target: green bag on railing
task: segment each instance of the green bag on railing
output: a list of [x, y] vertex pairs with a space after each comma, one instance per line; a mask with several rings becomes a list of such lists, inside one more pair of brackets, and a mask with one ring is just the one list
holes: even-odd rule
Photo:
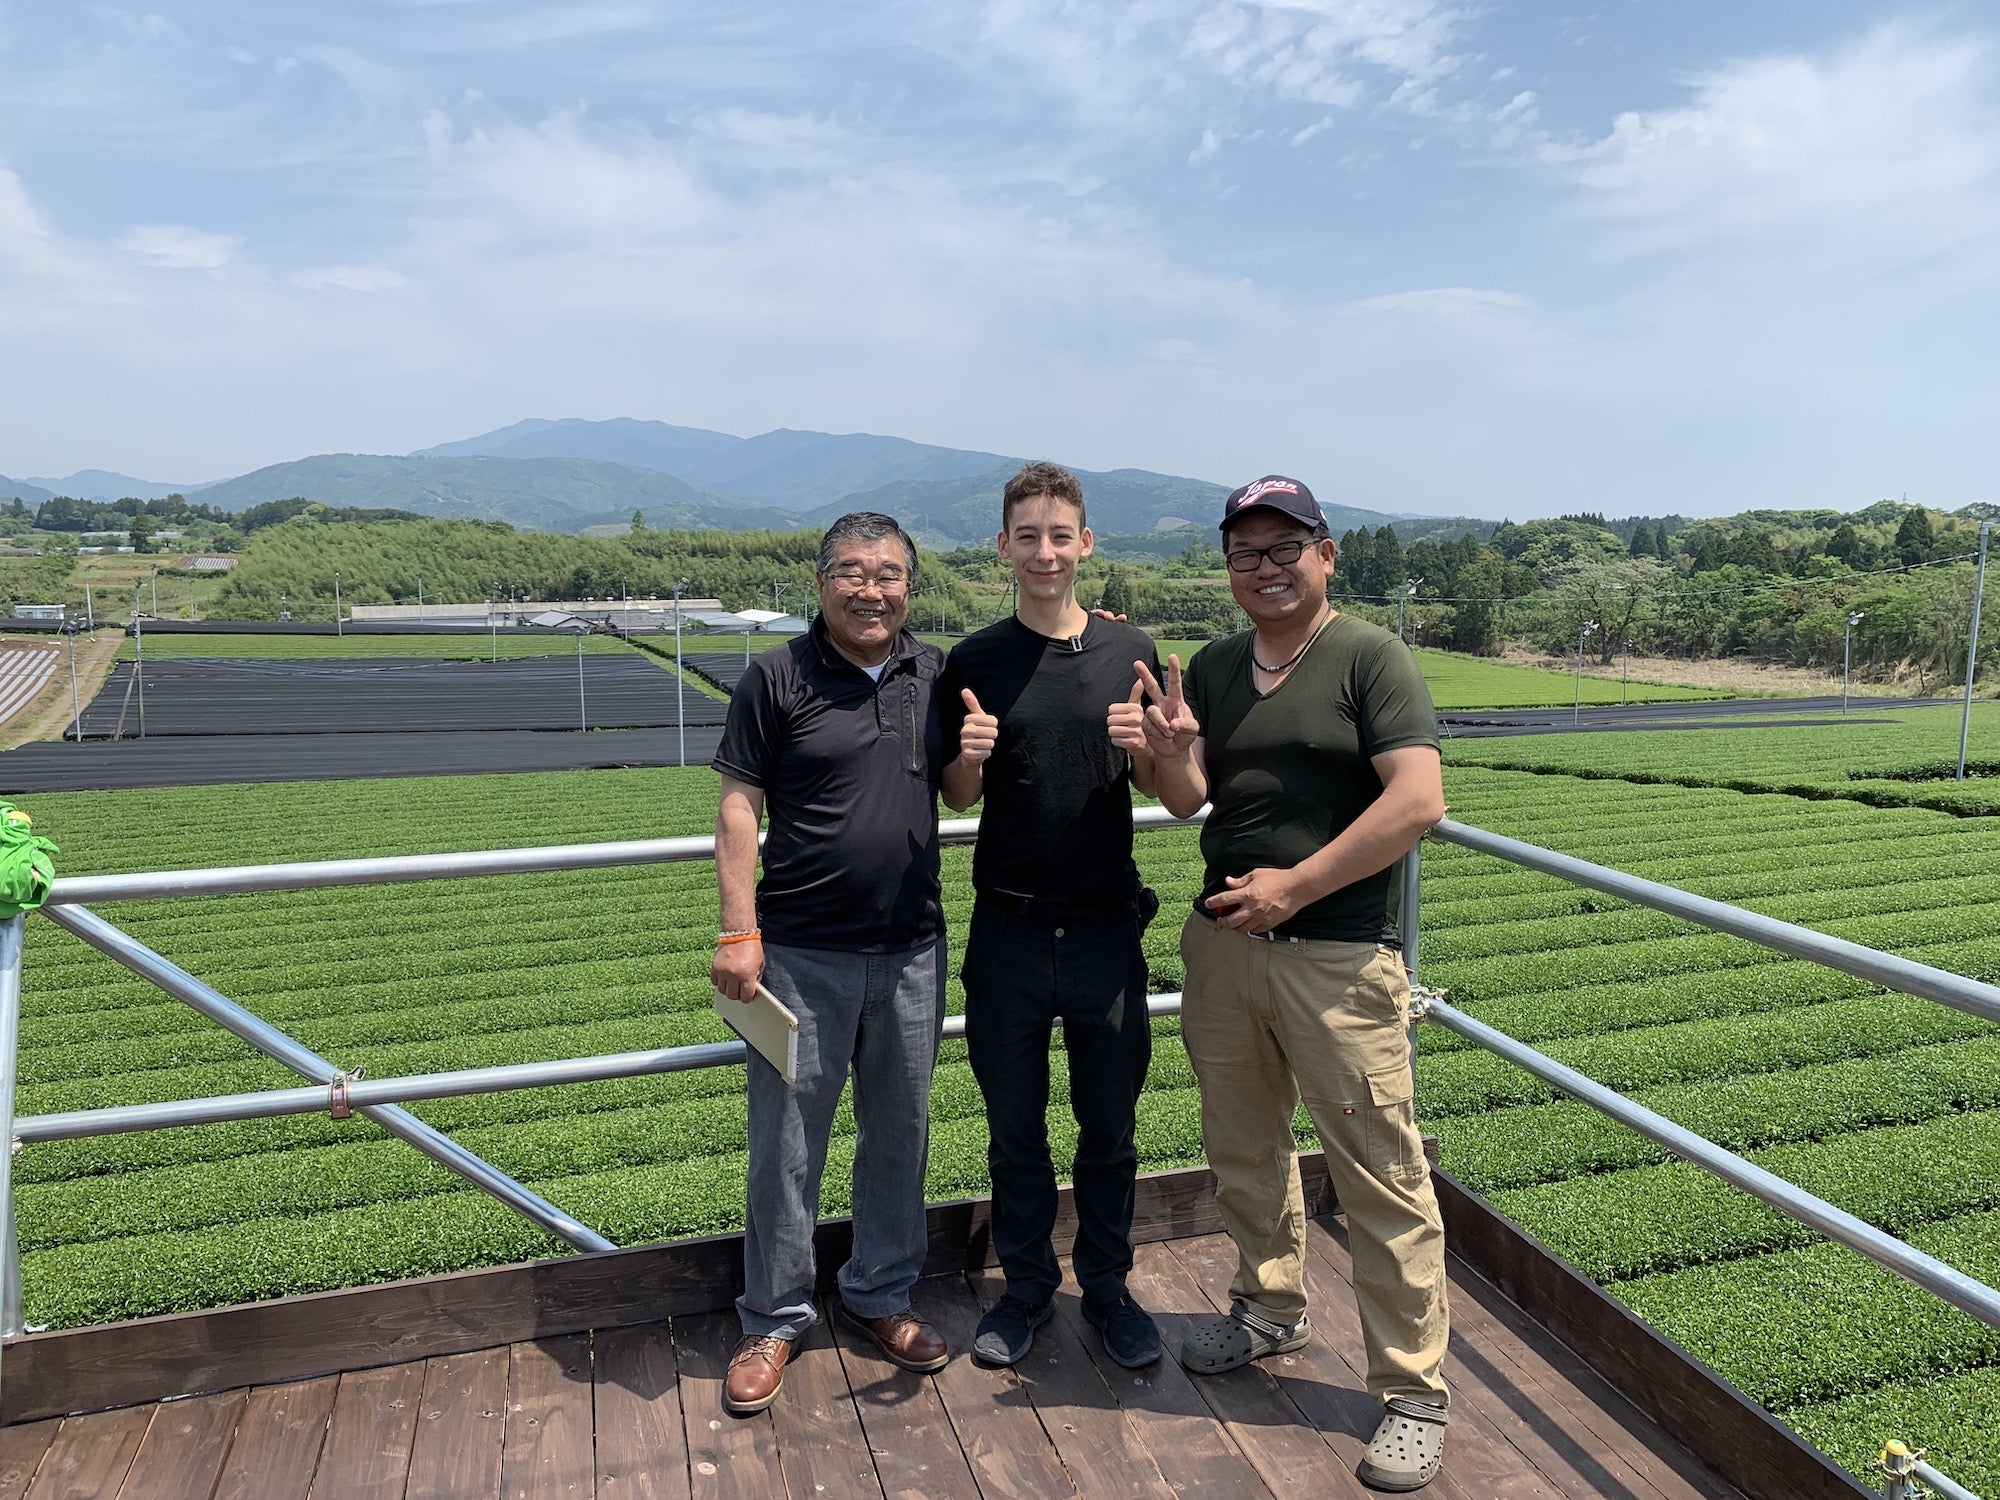
[[9, 919], [41, 905], [49, 895], [55, 872], [50, 856], [60, 851], [50, 840], [32, 831], [32, 820], [26, 812], [0, 800], [0, 920]]

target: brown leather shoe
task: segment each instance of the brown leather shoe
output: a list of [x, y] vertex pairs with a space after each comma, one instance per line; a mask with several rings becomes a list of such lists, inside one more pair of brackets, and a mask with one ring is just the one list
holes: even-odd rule
[[779, 1337], [746, 1335], [739, 1342], [730, 1361], [724, 1386], [724, 1406], [731, 1414], [748, 1415], [767, 1409], [778, 1393], [783, 1382], [783, 1370], [792, 1350], [791, 1341]]
[[881, 1318], [863, 1319], [842, 1303], [838, 1304], [839, 1315], [847, 1325], [870, 1339], [891, 1362], [905, 1369], [920, 1373], [928, 1373], [942, 1368], [949, 1362], [949, 1350], [945, 1340], [935, 1327], [907, 1308]]

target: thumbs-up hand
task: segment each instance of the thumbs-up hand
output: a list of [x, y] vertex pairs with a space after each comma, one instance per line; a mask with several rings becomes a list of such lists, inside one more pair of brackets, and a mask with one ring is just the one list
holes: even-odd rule
[[999, 726], [997, 718], [983, 710], [972, 690], [967, 688], [960, 691], [967, 714], [960, 731], [960, 761], [969, 766], [981, 765], [991, 756], [997, 742]]
[[1150, 752], [1145, 730], [1144, 682], [1136, 678], [1128, 698], [1111, 704], [1107, 712], [1107, 732], [1113, 746], [1129, 754], [1140, 755]]

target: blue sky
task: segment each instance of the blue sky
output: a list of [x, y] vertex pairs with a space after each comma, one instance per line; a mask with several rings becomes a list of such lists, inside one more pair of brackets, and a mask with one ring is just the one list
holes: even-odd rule
[[803, 6], [615, 0], [345, 0], [339, 5], [168, 4], [159, 9], [0, 0], [0, 473], [59, 475], [86, 465], [191, 482], [321, 451], [401, 452], [535, 416], [644, 417], [747, 434], [778, 426], [850, 430], [1237, 482], [1274, 468], [1300, 474], [1325, 497], [1397, 511], [1524, 517], [1570, 511], [1712, 514], [1758, 505], [1855, 507], [1902, 493], [1943, 509], [2000, 497], [2000, 16], [1990, 4], [1913, 9], [1848, 1], [1447, 5], [1430, 0], [906, 0]]

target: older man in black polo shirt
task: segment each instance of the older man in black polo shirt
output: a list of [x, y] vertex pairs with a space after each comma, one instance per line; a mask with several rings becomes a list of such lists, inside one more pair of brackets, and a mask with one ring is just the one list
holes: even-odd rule
[[[817, 562], [821, 612], [808, 635], [758, 656], [735, 692], [714, 766], [723, 777], [716, 850], [722, 926], [711, 976], [726, 997], [749, 999], [759, 979], [799, 1017], [799, 1075], [791, 1086], [753, 1050], [748, 1062], [749, 1152], [744, 1293], [737, 1303], [744, 1335], [726, 1375], [725, 1404], [739, 1414], [765, 1409], [777, 1394], [793, 1341], [815, 1324], [813, 1236], [833, 1117], [851, 1066], [855, 1082], [854, 1245], [838, 1277], [840, 1315], [906, 1369], [933, 1371], [948, 1359], [943, 1337], [910, 1311], [909, 1294], [927, 1250], [924, 1193], [929, 1094], [943, 1014], [945, 963], [936, 810], [941, 740], [935, 693], [944, 655], [902, 630], [917, 566], [915, 546], [891, 517], [865, 512], [843, 516], [825, 533]], [[760, 818], [769, 811], [763, 880], [754, 886]]]

